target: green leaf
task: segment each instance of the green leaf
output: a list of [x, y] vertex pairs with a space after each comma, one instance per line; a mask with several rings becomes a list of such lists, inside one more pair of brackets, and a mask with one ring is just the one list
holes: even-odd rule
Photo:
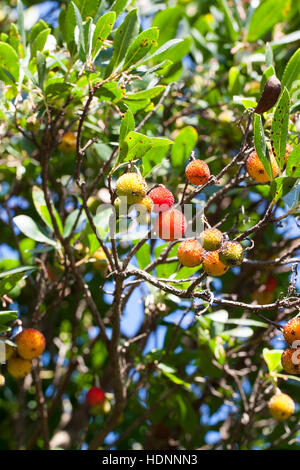
[[277, 103], [274, 114], [272, 122], [271, 131], [271, 136], [272, 148], [277, 161], [279, 165], [280, 169], [282, 169], [285, 163], [284, 158], [286, 151], [286, 147], [288, 128], [289, 116], [289, 112], [290, 98], [288, 90], [285, 87]]
[[48, 37], [51, 31], [50, 27], [49, 29], [45, 29], [39, 33], [33, 42], [33, 43], [31, 46], [31, 57], [35, 57], [37, 53], [37, 51], [42, 51], [46, 43]]
[[75, 29], [76, 25], [76, 19], [74, 5], [72, 2], [70, 2], [66, 11], [64, 15], [60, 16], [60, 28], [64, 39], [71, 54], [72, 56], [75, 52], [76, 48], [74, 34]]
[[1, 278], [19, 273], [23, 273], [27, 271], [33, 270], [37, 269], [33, 266], [22, 266], [16, 268], [4, 271], [3, 270], [0, 274], [0, 278]]
[[266, 156], [267, 152], [267, 148], [265, 138], [261, 115], [254, 113], [254, 143], [257, 154], [265, 169], [271, 181], [273, 180], [273, 174], [270, 161], [268, 157]]
[[221, 337], [225, 337], [229, 336], [245, 338], [251, 337], [254, 333], [253, 329], [248, 327], [239, 327], [229, 330], [227, 330], [220, 334]]
[[6, 43], [0, 41], [0, 79], [7, 83], [11, 84], [11, 81], [5, 73], [2, 72], [6, 69], [14, 81], [18, 81], [19, 75], [19, 59], [17, 54], [13, 47]]
[[4, 277], [0, 282], [0, 297], [4, 295], [8, 295], [10, 291], [16, 287], [20, 280], [24, 278], [25, 274], [21, 272], [22, 273], [17, 273]]
[[[32, 196], [35, 208], [42, 219], [48, 226], [53, 232], [54, 229], [50, 214], [48, 210], [44, 196], [44, 192], [38, 187], [37, 186], [33, 186], [32, 191]], [[63, 229], [62, 224], [60, 217], [52, 203], [52, 210], [54, 214], [56, 221], [60, 231], [60, 233], [63, 233]]]
[[128, 109], [122, 118], [120, 129], [119, 142], [119, 147], [121, 146], [124, 140], [128, 133], [134, 130], [135, 126], [135, 122], [134, 117], [131, 111]]
[[300, 177], [300, 144], [298, 144], [293, 150], [288, 157], [288, 159], [286, 169], [286, 175], [298, 178]]
[[284, 86], [289, 90], [291, 89], [294, 81], [300, 78], [300, 47], [293, 55], [286, 66], [282, 77], [281, 83], [283, 88]]
[[272, 64], [273, 66], [273, 53], [272, 48], [269, 42], [266, 43], [265, 54], [265, 59], [266, 67], [269, 68]]
[[164, 145], [150, 149], [149, 149], [143, 157], [142, 166], [142, 175], [145, 176], [151, 173], [162, 161], [166, 156], [168, 154], [169, 148], [169, 143], [168, 145]]
[[106, 83], [100, 88], [96, 91], [96, 96], [102, 100], [105, 101], [109, 101], [113, 103], [117, 103], [119, 101], [123, 98], [124, 98], [126, 91], [125, 92], [125, 87], [121, 86], [118, 82], [110, 82]]
[[99, 18], [94, 31], [92, 42], [92, 58], [95, 60], [101, 50], [103, 44], [109, 35], [112, 29], [115, 22], [116, 16], [116, 12], [109, 12]]
[[263, 355], [264, 359], [267, 364], [270, 373], [275, 372], [273, 371], [278, 370], [282, 369], [281, 362], [281, 358], [283, 351], [284, 350], [271, 350], [267, 348], [263, 348]]
[[194, 127], [188, 126], [180, 130], [180, 131], [176, 138], [172, 147], [171, 154], [171, 159], [173, 167], [182, 167], [186, 161], [189, 157], [198, 140], [198, 134]]
[[149, 52], [154, 48], [156, 48], [158, 44], [157, 39], [158, 41], [159, 32], [157, 28], [150, 28], [139, 34], [139, 35], [133, 42], [127, 52], [125, 57], [124, 68], [126, 70], [134, 64], [140, 61]]
[[114, 46], [113, 56], [109, 65], [108, 68], [107, 74], [109, 74], [122, 62], [129, 47], [138, 33], [139, 25], [137, 14], [137, 9], [135, 9], [128, 13], [123, 22], [118, 28], [114, 36], [113, 46]]
[[13, 311], [9, 310], [7, 311], [0, 311], [0, 326], [5, 325], [12, 322], [16, 319], [18, 315], [18, 311]]
[[233, 16], [226, 0], [218, 0], [218, 3], [221, 10], [223, 12], [226, 26], [229, 36], [232, 42], [234, 42], [237, 40], [237, 36], [238, 26]]
[[192, 387], [191, 386], [191, 385], [178, 377], [174, 374], [175, 370], [172, 368], [163, 363], [159, 363], [157, 366], [158, 370], [159, 368], [163, 374], [174, 383], [180, 385], [182, 385], [188, 388]]
[[84, 31], [82, 19], [81, 14], [79, 10], [76, 5], [72, 2], [74, 8], [76, 21], [76, 24], [78, 28], [78, 35], [77, 42], [76, 39], [76, 33], [75, 36], [75, 41], [77, 44], [79, 55], [82, 61], [85, 61], [85, 56], [86, 52], [85, 48]]
[[87, 17], [91, 17], [93, 18], [96, 14], [100, 5], [101, 1], [102, 0], [73, 0], [80, 13], [83, 20], [85, 21]]
[[125, 97], [126, 99], [127, 100], [150, 100], [156, 97], [162, 93], [165, 89], [166, 87], [162, 85], [158, 85], [158, 86], [141, 91], [133, 93], [127, 93]]
[[38, 34], [44, 30], [49, 28], [49, 27], [45, 21], [41, 19], [40, 18], [39, 22], [34, 25], [31, 31], [30, 36], [30, 45], [31, 47]]
[[175, 39], [170, 41], [153, 53], [152, 58], [152, 62], [157, 63], [161, 62], [164, 60], [171, 60], [175, 64], [181, 60], [185, 56], [189, 53], [192, 43], [192, 39], [189, 37], [187, 37], [182, 40], [181, 39], [177, 40]]
[[297, 181], [297, 178], [292, 177], [288, 176], [289, 177], [279, 177], [275, 178], [271, 184], [271, 194], [274, 200], [276, 201], [280, 199], [286, 195], [292, 190], [294, 186]]
[[117, 17], [124, 11], [129, 2], [129, 0], [115, 0], [110, 9], [110, 10], [115, 12]]
[[67, 216], [64, 227], [63, 231], [63, 235], [65, 239], [66, 238], [70, 236], [73, 229], [74, 231], [79, 227], [80, 227], [82, 223], [86, 220], [86, 215], [83, 211], [77, 223], [77, 227], [73, 227], [77, 219], [79, 213], [79, 209], [77, 209], [73, 211]]
[[38, 79], [39, 85], [42, 90], [43, 88], [45, 79], [46, 71], [46, 60], [43, 54], [39, 50], [37, 53], [36, 64], [37, 62]]
[[220, 309], [222, 310], [219, 310], [210, 314], [205, 315], [204, 317], [216, 322], [226, 323], [228, 319], [228, 313], [226, 310]]
[[154, 149], [161, 147], [168, 146], [174, 142], [164, 138], [150, 138], [142, 134], [136, 132], [130, 131], [120, 147], [120, 154], [119, 158], [118, 163], [122, 163], [124, 161], [134, 160], [145, 157], [149, 150]]
[[53, 240], [46, 236], [39, 228], [35, 221], [28, 216], [24, 215], [20, 215], [13, 218], [14, 224], [16, 224], [20, 231], [28, 237], [34, 240], [39, 242], [48, 244], [52, 246], [57, 247], [57, 243]]
[[[19, 46], [21, 39], [17, 26], [13, 23], [11, 23], [10, 27], [9, 38], [8, 42], [15, 50], [18, 55], [19, 47]], [[6, 42], [8, 41], [3, 41]], [[2, 42], [2, 39], [1, 40]]]
[[282, 21], [285, 15], [284, 11], [287, 4], [289, 0], [267, 0], [259, 4], [258, 8], [256, 8], [251, 18], [248, 31], [247, 41], [253, 42], [264, 37], [265, 34], [276, 24]]
[[[165, 60], [169, 60], [169, 58], [167, 52], [184, 42], [184, 40], [182, 39], [173, 39], [164, 44], [152, 54], [143, 61], [142, 64], [146, 63], [150, 60], [154, 60], [155, 63], [163, 62]], [[162, 59], [160, 58], [163, 57]]]
[[167, 8], [160, 11], [156, 14], [153, 20], [152, 25], [153, 27], [157, 27], [159, 30], [159, 36], [158, 45], [161, 46], [176, 36], [177, 31], [179, 22], [183, 17], [183, 9], [179, 6], [175, 6], [173, 7]]
[[18, 22], [18, 29], [20, 33], [21, 38], [24, 51], [26, 50], [26, 36], [24, 24], [24, 12], [23, 5], [21, 0], [18, 0], [17, 2]]

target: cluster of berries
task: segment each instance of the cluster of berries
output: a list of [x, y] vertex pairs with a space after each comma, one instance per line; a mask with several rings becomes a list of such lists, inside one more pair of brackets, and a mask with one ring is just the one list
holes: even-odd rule
[[[126, 197], [128, 204], [134, 204], [138, 203], [144, 205], [148, 212], [154, 212], [159, 214], [154, 223], [154, 229], [157, 235], [162, 239], [166, 241], [171, 241], [179, 239], [183, 237], [187, 228], [187, 222], [183, 213], [179, 210], [173, 207], [175, 199], [172, 193], [166, 188], [160, 185], [156, 186], [147, 193], [147, 186], [145, 180], [141, 176], [136, 173], [125, 173], [118, 180], [116, 186], [116, 193], [118, 197], [115, 202], [115, 206], [120, 204], [119, 198]], [[187, 240], [182, 242], [178, 248], [178, 258], [182, 265], [190, 267], [194, 267], [203, 263], [203, 268], [206, 273], [213, 276], [219, 276], [223, 274], [231, 267], [237, 266], [242, 263], [244, 256], [244, 250], [240, 243], [233, 241], [224, 241], [222, 232], [215, 228], [211, 228], [202, 232], [200, 236], [200, 241], [194, 240]], [[210, 177], [210, 171], [208, 165], [203, 161], [194, 159], [187, 166], [185, 172], [187, 179], [191, 184], [202, 185], [206, 183]]]
[[[283, 332], [285, 340], [290, 347], [283, 352], [281, 359], [282, 366], [285, 371], [290, 374], [300, 374], [300, 317], [289, 320], [285, 325]], [[286, 420], [294, 413], [295, 407], [294, 400], [288, 395], [278, 391], [270, 400], [268, 405], [269, 407], [270, 413], [276, 420]]]
[[32, 359], [39, 357], [45, 349], [46, 343], [44, 335], [38, 330], [32, 328], [28, 328], [21, 331], [14, 339], [14, 341], [17, 347], [6, 344], [6, 350], [7, 370], [14, 378], [23, 378], [31, 372], [32, 366]]
[[216, 228], [210, 228], [203, 231], [200, 235], [200, 241], [194, 240], [186, 240], [179, 244], [177, 253], [178, 258], [182, 265], [189, 267], [194, 267], [202, 263], [203, 265], [203, 269], [208, 275], [215, 276], [220, 276], [226, 273], [230, 267], [234, 267], [240, 265], [244, 258], [244, 250], [242, 246], [239, 242], [223, 240], [223, 234]]

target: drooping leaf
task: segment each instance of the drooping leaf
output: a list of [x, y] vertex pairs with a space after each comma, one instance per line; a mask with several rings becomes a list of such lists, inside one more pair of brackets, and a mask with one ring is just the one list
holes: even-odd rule
[[45, 235], [38, 226], [35, 221], [28, 216], [24, 215], [15, 216], [13, 220], [21, 232], [25, 234], [28, 237], [34, 240], [39, 242], [48, 244], [52, 246], [57, 246], [56, 242]]
[[289, 116], [289, 112], [290, 98], [288, 90], [285, 87], [277, 103], [274, 114], [272, 123], [271, 132], [271, 136], [272, 148], [277, 161], [279, 165], [280, 169], [282, 169], [284, 164], [284, 157], [286, 150]]
[[265, 169], [271, 181], [273, 178], [273, 174], [270, 161], [267, 155], [267, 149], [261, 115], [254, 113], [254, 143], [257, 154]]
[[115, 22], [116, 16], [116, 12], [109, 12], [104, 15], [100, 17], [96, 25], [93, 36], [92, 43], [92, 58], [95, 60], [101, 50], [104, 42], [109, 35], [112, 29]]
[[[42, 219], [53, 232], [54, 229], [50, 214], [47, 207], [43, 191], [37, 186], [33, 186], [32, 191], [32, 196], [34, 204], [34, 205], [37, 211]], [[63, 232], [62, 222], [61, 221], [60, 217], [52, 203], [52, 210], [54, 214], [57, 224], [61, 233]]]
[[274, 200], [276, 201], [280, 199], [289, 193], [293, 188], [297, 181], [297, 178], [296, 178], [289, 176], [287, 177], [279, 177], [275, 178], [271, 184], [271, 193]]
[[284, 86], [289, 90], [291, 89], [294, 82], [300, 78], [300, 47], [293, 55], [286, 66], [283, 74], [281, 82], [282, 82], [282, 87], [285, 87]]
[[276, 24], [280, 22], [284, 18], [285, 14], [285, 9], [287, 4], [289, 0], [267, 0], [259, 4], [259, 5], [255, 10], [251, 18], [248, 31], [247, 40], [253, 42], [264, 37], [265, 34]]
[[124, 66], [125, 71], [130, 67], [138, 62], [145, 57], [148, 52], [157, 47], [158, 42], [157, 42], [159, 34], [158, 29], [152, 27], [140, 33], [138, 37], [134, 40], [127, 52], [125, 57]]
[[119, 146], [121, 146], [124, 140], [128, 133], [134, 130], [135, 126], [135, 122], [134, 117], [130, 109], [128, 109], [122, 118], [120, 129], [119, 142]]
[[31, 57], [35, 57], [37, 53], [37, 51], [42, 51], [46, 43], [48, 37], [51, 31], [50, 27], [46, 29], [42, 30], [36, 37], [31, 45]]
[[17, 54], [13, 47], [6, 43], [0, 41], [0, 79], [7, 83], [12, 83], [5, 71], [7, 71], [12, 78], [14, 82], [18, 80], [19, 76], [19, 59]]
[[138, 33], [139, 25], [137, 14], [137, 9], [134, 9], [127, 14], [122, 24], [118, 28], [114, 36], [113, 46], [114, 48], [113, 52], [113, 56], [110, 63], [108, 67], [107, 74], [109, 74], [122, 62], [129, 47]]
[[293, 151], [289, 154], [286, 168], [286, 174], [293, 177], [298, 178], [300, 177], [300, 144], [299, 144], [292, 150]]

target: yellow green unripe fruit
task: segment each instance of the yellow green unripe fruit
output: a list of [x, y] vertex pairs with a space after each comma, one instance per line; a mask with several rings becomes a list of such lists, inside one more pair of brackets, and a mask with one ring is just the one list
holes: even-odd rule
[[219, 251], [219, 256], [221, 261], [227, 266], [232, 267], [240, 265], [242, 263], [244, 256], [244, 250], [242, 246], [239, 242], [231, 241], [227, 241], [222, 245], [220, 250]]
[[20, 357], [14, 357], [10, 359], [9, 359], [7, 363], [7, 369], [10, 374], [11, 375], [16, 378], [23, 378], [31, 372], [32, 366], [31, 361]]
[[204, 230], [200, 235], [200, 241], [203, 247], [206, 251], [214, 251], [218, 250], [221, 246], [222, 241], [223, 237], [222, 233], [217, 229], [215, 228], [211, 228]]
[[125, 173], [117, 180], [116, 187], [116, 193], [118, 197], [126, 197], [129, 205], [141, 202], [145, 196], [147, 190], [147, 186], [146, 182], [143, 177], [136, 173]]
[[282, 421], [288, 419], [294, 412], [295, 408], [295, 404], [293, 400], [289, 395], [282, 393], [278, 393], [271, 398], [268, 404], [269, 409], [271, 416], [277, 420]]
[[17, 345], [17, 349], [18, 353], [22, 358], [26, 359], [31, 360], [40, 356], [43, 352], [45, 348], [46, 343], [44, 335], [40, 331], [31, 328], [27, 328], [22, 331], [16, 336], [15, 341]]
[[76, 139], [77, 141], [76, 135], [72, 132], [69, 131], [64, 134], [58, 147], [58, 149], [64, 153], [68, 154], [69, 153], [75, 152], [76, 148]]
[[5, 384], [5, 377], [4, 376], [0, 374], [0, 387], [3, 387]]

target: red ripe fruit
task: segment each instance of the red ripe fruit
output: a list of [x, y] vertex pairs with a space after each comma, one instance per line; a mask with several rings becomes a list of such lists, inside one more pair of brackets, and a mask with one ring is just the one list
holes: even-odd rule
[[270, 275], [269, 275], [265, 283], [265, 291], [270, 292], [274, 291], [276, 288], [278, 283], [276, 278], [274, 276]]
[[195, 185], [201, 185], [205, 184], [208, 180], [210, 176], [210, 171], [208, 166], [204, 161], [200, 160], [192, 160], [187, 166], [185, 170], [185, 175], [189, 182]]
[[98, 406], [103, 404], [105, 400], [105, 393], [103, 389], [95, 386], [94, 386], [87, 392], [86, 397], [86, 403], [91, 406]]
[[172, 193], [166, 188], [162, 186], [160, 186], [153, 188], [148, 194], [148, 195], [152, 200], [154, 205], [153, 210], [153, 212], [157, 213], [166, 211], [167, 210], [174, 204], [174, 197]]
[[154, 228], [157, 235], [162, 239], [166, 241], [172, 241], [177, 239], [183, 237], [187, 227], [187, 222], [182, 212], [176, 209], [171, 209], [165, 212], [161, 212], [154, 222]]

